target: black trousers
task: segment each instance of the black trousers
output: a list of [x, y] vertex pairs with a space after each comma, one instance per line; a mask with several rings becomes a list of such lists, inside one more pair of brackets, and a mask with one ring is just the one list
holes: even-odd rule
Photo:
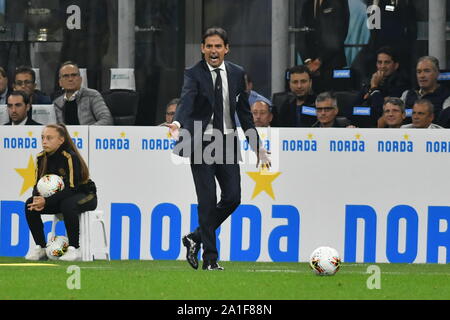
[[61, 201], [57, 206], [53, 207], [46, 205], [42, 211], [30, 211], [27, 205], [33, 202], [33, 197], [29, 198], [26, 202], [25, 211], [28, 224], [34, 240], [36, 244], [42, 247], [46, 246], [43, 223], [41, 217], [42, 214], [54, 214], [63, 213], [64, 221], [69, 241], [69, 245], [78, 248], [79, 246], [79, 214], [86, 211], [90, 211], [96, 209], [97, 205], [97, 196], [93, 194], [88, 195], [84, 193], [77, 193]]
[[[216, 261], [218, 258], [218, 251], [216, 245], [216, 238], [215, 231], [235, 210], [240, 205], [241, 199], [240, 167], [237, 158], [237, 150], [239, 143], [232, 149], [235, 156], [235, 163], [227, 164], [219, 164], [215, 163], [211, 164], [204, 163], [196, 164], [191, 160], [191, 170], [197, 194], [199, 227], [192, 234], [193, 240], [203, 244], [203, 261]], [[216, 179], [220, 187], [221, 193], [219, 202], [217, 202]], [[225, 155], [223, 159], [227, 159]]]

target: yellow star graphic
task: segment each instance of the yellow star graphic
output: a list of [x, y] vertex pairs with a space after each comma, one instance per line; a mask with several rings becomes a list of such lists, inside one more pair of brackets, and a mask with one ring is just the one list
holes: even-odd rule
[[357, 140], [361, 139], [361, 133], [360, 135], [359, 133], [355, 135], [355, 137]]
[[75, 131], [73, 134], [74, 137], [78, 138], [79, 134], [79, 132]]
[[28, 134], [29, 137], [32, 137], [33, 136], [33, 132], [31, 131], [29, 131]]
[[24, 179], [20, 193], [21, 197], [29, 188], [33, 188], [36, 180], [36, 170], [35, 163], [32, 156], [30, 156], [28, 163], [28, 167], [26, 168], [20, 169], [15, 169], [16, 172]]
[[312, 140], [314, 137], [314, 135], [310, 133], [307, 135], [309, 140]]
[[170, 138], [168, 139], [172, 138], [172, 136], [170, 132], [171, 131], [167, 132], [167, 138]]
[[125, 138], [126, 136], [125, 132], [121, 132], [120, 134], [121, 138]]
[[409, 135], [405, 134], [404, 137], [405, 140], [409, 140]]
[[275, 200], [274, 192], [273, 191], [272, 187], [272, 183], [281, 173], [282, 172], [277, 172], [271, 173], [267, 171], [267, 168], [266, 170], [262, 170], [258, 172], [246, 172], [256, 183], [253, 193], [252, 198], [252, 200], [259, 194], [264, 191], [274, 200]]

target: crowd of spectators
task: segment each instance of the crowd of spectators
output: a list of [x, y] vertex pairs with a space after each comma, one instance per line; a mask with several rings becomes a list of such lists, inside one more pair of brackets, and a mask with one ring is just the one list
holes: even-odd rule
[[[250, 76], [246, 75], [247, 92], [249, 97], [249, 105], [257, 127], [340, 127], [381, 128], [450, 128], [450, 86], [439, 81], [440, 67], [438, 59], [432, 56], [424, 56], [412, 62], [413, 44], [417, 37], [417, 24], [414, 6], [411, 1], [396, 0], [392, 1], [379, 0], [367, 1], [367, 7], [374, 5], [380, 7], [381, 21], [380, 27], [370, 29], [370, 38], [349, 67], [345, 54], [344, 45], [347, 35], [353, 27], [350, 17], [350, 9], [346, 0], [305, 0], [300, 17], [301, 26], [306, 32], [304, 45], [300, 47], [301, 61], [287, 70], [286, 77], [285, 92], [275, 92], [270, 99], [257, 92]], [[15, 70], [14, 78], [9, 80], [4, 69], [0, 67], [0, 104], [7, 104], [10, 125], [31, 124], [33, 104], [53, 105], [57, 121], [71, 125], [114, 125], [114, 117], [99, 91], [82, 87], [82, 78], [77, 64], [71, 61], [62, 64], [58, 74], [61, 92], [53, 98], [37, 89], [35, 70], [23, 65]], [[171, 124], [180, 100], [175, 97], [166, 104], [165, 121], [160, 126]], [[345, 81], [334, 75], [346, 68], [352, 81]], [[427, 113], [427, 121], [419, 125], [418, 116]], [[23, 108], [15, 100], [28, 96], [21, 101]]]

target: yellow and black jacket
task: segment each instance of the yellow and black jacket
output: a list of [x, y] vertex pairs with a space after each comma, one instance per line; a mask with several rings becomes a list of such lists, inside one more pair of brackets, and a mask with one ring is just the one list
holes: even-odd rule
[[60, 201], [69, 197], [78, 192], [85, 192], [84, 188], [86, 183], [81, 181], [81, 170], [80, 161], [76, 154], [70, 151], [67, 151], [60, 148], [52, 154], [47, 154], [46, 152], [42, 152], [37, 155], [36, 178], [35, 185], [33, 191], [33, 196], [39, 196], [36, 185], [40, 177], [38, 175], [43, 165], [44, 158], [47, 157], [47, 168], [45, 174], [54, 174], [62, 177], [64, 184], [64, 189], [47, 198], [46, 199], [46, 205], [52, 206], [57, 205]]

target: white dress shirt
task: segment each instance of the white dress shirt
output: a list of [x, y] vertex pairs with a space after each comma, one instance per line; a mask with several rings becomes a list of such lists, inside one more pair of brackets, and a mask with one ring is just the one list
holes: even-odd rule
[[[224, 124], [223, 126], [224, 130], [224, 134], [228, 134], [233, 132], [233, 126], [231, 118], [228, 81], [226, 67], [224, 62], [217, 68], [212, 67], [207, 62], [207, 65], [211, 73], [212, 78], [213, 82], [213, 86], [215, 89], [215, 85], [217, 74], [214, 70], [216, 69], [220, 69], [220, 73], [222, 81], [222, 85], [223, 105], [224, 108], [223, 113], [223, 118]], [[205, 131], [205, 134], [212, 134], [213, 126], [213, 121], [214, 113]]]
[[25, 125], [28, 119], [28, 117], [24, 117], [26, 118], [21, 122], [22, 123], [16, 124], [12, 121], [11, 120], [11, 125], [14, 126], [20, 126]]

